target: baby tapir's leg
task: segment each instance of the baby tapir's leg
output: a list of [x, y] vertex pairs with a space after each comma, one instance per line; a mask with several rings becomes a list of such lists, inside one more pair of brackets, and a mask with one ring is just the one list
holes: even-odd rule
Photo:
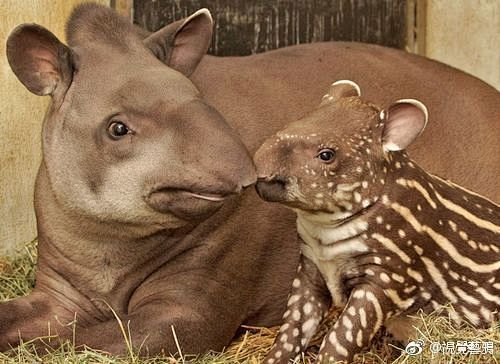
[[317, 363], [332, 363], [338, 361], [342, 361], [351, 362], [355, 354], [361, 351], [361, 349], [369, 344], [372, 338], [377, 332], [388, 317], [390, 310], [394, 309], [392, 302], [386, 297], [382, 289], [367, 284], [354, 288], [350, 295], [348, 302], [332, 329], [325, 337], [320, 348], [317, 360]]
[[329, 292], [321, 274], [314, 263], [302, 255], [296, 276], [293, 282], [286, 310], [283, 317], [283, 323], [271, 350], [264, 361], [267, 364], [287, 363], [299, 355], [306, 347], [316, 330], [320, 322], [328, 312], [331, 302], [331, 298]]

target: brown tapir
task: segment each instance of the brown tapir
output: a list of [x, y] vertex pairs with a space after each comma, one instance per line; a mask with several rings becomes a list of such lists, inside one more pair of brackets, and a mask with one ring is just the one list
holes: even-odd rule
[[398, 339], [406, 341], [414, 335], [413, 325], [419, 324], [409, 316], [421, 311], [429, 313], [451, 303], [450, 317], [458, 324], [465, 319], [476, 326], [489, 327], [500, 309], [500, 206], [489, 200], [450, 182], [428, 173], [409, 158], [405, 151], [426, 126], [428, 113], [423, 103], [413, 99], [400, 99], [384, 109], [361, 98], [359, 86], [348, 79], [334, 82], [318, 108], [266, 140], [254, 156], [258, 174], [257, 190], [264, 199], [284, 204], [297, 212], [297, 231], [300, 236], [302, 257], [294, 280], [279, 334], [271, 351], [266, 357], [265, 364], [287, 363], [300, 356], [328, 311], [330, 304], [343, 309], [337, 321], [324, 338], [317, 359], [318, 363], [349, 361], [367, 345], [383, 325]]
[[[88, 3], [75, 9], [67, 25], [68, 46], [63, 44], [48, 30], [32, 23], [17, 27], [7, 40], [7, 56], [14, 73], [32, 93], [53, 97], [42, 130], [43, 160], [36, 180], [35, 203], [38, 225], [38, 263], [35, 289], [30, 295], [0, 305], [0, 350], [48, 333], [112, 353], [124, 353], [126, 346], [113, 313], [129, 324], [132, 343], [143, 355], [177, 351], [172, 332], [173, 327], [184, 353], [197, 353], [222, 348], [230, 342], [241, 324], [270, 325], [279, 324], [299, 256], [298, 247], [281, 243], [295, 238], [295, 218], [288, 210], [261, 202], [252, 189], [243, 189], [257, 179], [250, 156], [265, 138], [312, 107], [331, 79], [347, 77], [358, 80], [369, 96], [380, 103], [392, 99], [401, 92], [425, 101], [437, 117], [428, 139], [414, 147], [413, 156], [426, 167], [494, 197], [498, 192], [495, 179], [498, 156], [494, 154], [498, 137], [499, 94], [495, 89], [472, 77], [441, 64], [395, 50], [361, 44], [335, 43], [299, 46], [244, 58], [222, 58], [203, 56], [211, 40], [212, 21], [208, 10], [202, 10], [147, 37], [108, 8]], [[453, 158], [446, 154], [451, 144], [455, 146]], [[76, 316], [75, 338], [71, 324]]]

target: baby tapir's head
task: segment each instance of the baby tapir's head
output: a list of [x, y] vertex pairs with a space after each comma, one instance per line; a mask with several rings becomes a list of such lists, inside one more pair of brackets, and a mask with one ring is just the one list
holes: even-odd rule
[[333, 214], [334, 220], [347, 218], [377, 202], [381, 197], [386, 184], [388, 168], [394, 153], [400, 153], [419, 135], [425, 126], [427, 118], [427, 111], [424, 105], [418, 101], [409, 99], [397, 101], [384, 110], [360, 98], [360, 88], [354, 82], [344, 80], [333, 83], [317, 109], [303, 118], [290, 124], [286, 128], [267, 140], [256, 153], [255, 158], [258, 174], [257, 191], [263, 199], [273, 202], [279, 202], [295, 209]]

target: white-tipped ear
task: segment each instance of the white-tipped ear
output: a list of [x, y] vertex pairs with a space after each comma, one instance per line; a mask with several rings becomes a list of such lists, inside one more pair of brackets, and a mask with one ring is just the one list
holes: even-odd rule
[[207, 51], [211, 42], [213, 27], [213, 19], [209, 10], [204, 8], [197, 11], [188, 17], [170, 24], [152, 34], [143, 41], [146, 46], [152, 51], [155, 56], [168, 65], [173, 68], [188, 76], [193, 72], [201, 59]]
[[350, 80], [339, 80], [335, 82], [330, 86], [345, 85], [349, 85], [356, 90], [356, 94], [355, 96], [361, 96], [361, 90], [358, 84]]
[[403, 99], [397, 101], [380, 113], [380, 117], [385, 120], [382, 138], [384, 152], [405, 150], [421, 133], [424, 129], [427, 123], [428, 117], [428, 112], [426, 106], [420, 101], [413, 99]]
[[331, 85], [327, 94], [323, 96], [320, 106], [326, 104], [324, 103], [333, 102], [339, 100], [340, 98], [361, 96], [361, 91], [359, 86], [354, 82], [350, 80], [338, 80]]

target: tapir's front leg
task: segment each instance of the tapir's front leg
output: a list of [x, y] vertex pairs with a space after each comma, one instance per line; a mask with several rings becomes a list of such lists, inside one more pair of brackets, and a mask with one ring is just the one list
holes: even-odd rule
[[317, 360], [317, 363], [333, 363], [339, 361], [351, 362], [355, 354], [361, 351], [362, 348], [368, 345], [373, 337], [378, 331], [390, 313], [394, 308], [392, 302], [388, 300], [384, 293], [381, 289], [365, 284], [355, 288], [351, 293], [347, 304], [333, 327], [323, 340]]
[[296, 276], [293, 282], [286, 310], [283, 317], [283, 323], [273, 346], [263, 362], [267, 364], [287, 363], [292, 359], [299, 355], [306, 348], [309, 341], [315, 332], [319, 324], [330, 308], [331, 298], [329, 292], [323, 279], [315, 264], [302, 254]]
[[[130, 306], [130, 312], [117, 314], [126, 332], [122, 331], [118, 319], [112, 314], [101, 319], [84, 320], [81, 311], [70, 311], [55, 304], [54, 297], [49, 297], [44, 293], [35, 293], [0, 304], [0, 352], [19, 345], [21, 340], [26, 342], [39, 337], [45, 337], [43, 342], [34, 342], [44, 349], [48, 346], [59, 347], [62, 342], [67, 341], [74, 343], [77, 350], [87, 347], [117, 355], [127, 354], [130, 344], [133, 350], [140, 351], [139, 355], [155, 355], [159, 353], [174, 354], [178, 351], [178, 342], [183, 354], [197, 354], [212, 350], [222, 350], [235, 334], [241, 323], [241, 311], [229, 309], [236, 306], [238, 297], [231, 296], [232, 292], [213, 290], [211, 295], [199, 296], [203, 286], [199, 283], [196, 291], [171, 287], [151, 293], [147, 296], [143, 295]], [[224, 300], [215, 300], [211, 297], [224, 297]], [[185, 284], [186, 280], [178, 279]]]
[[70, 314], [65, 310], [50, 304], [51, 301], [47, 295], [41, 292], [34, 291], [27, 296], [14, 299], [6, 302], [0, 303], [0, 352], [5, 351], [20, 344], [20, 338], [24, 341], [28, 341], [38, 337], [46, 337], [55, 335], [59, 329], [71, 331], [70, 329], [61, 327], [60, 323], [65, 323], [70, 321], [75, 316]]

